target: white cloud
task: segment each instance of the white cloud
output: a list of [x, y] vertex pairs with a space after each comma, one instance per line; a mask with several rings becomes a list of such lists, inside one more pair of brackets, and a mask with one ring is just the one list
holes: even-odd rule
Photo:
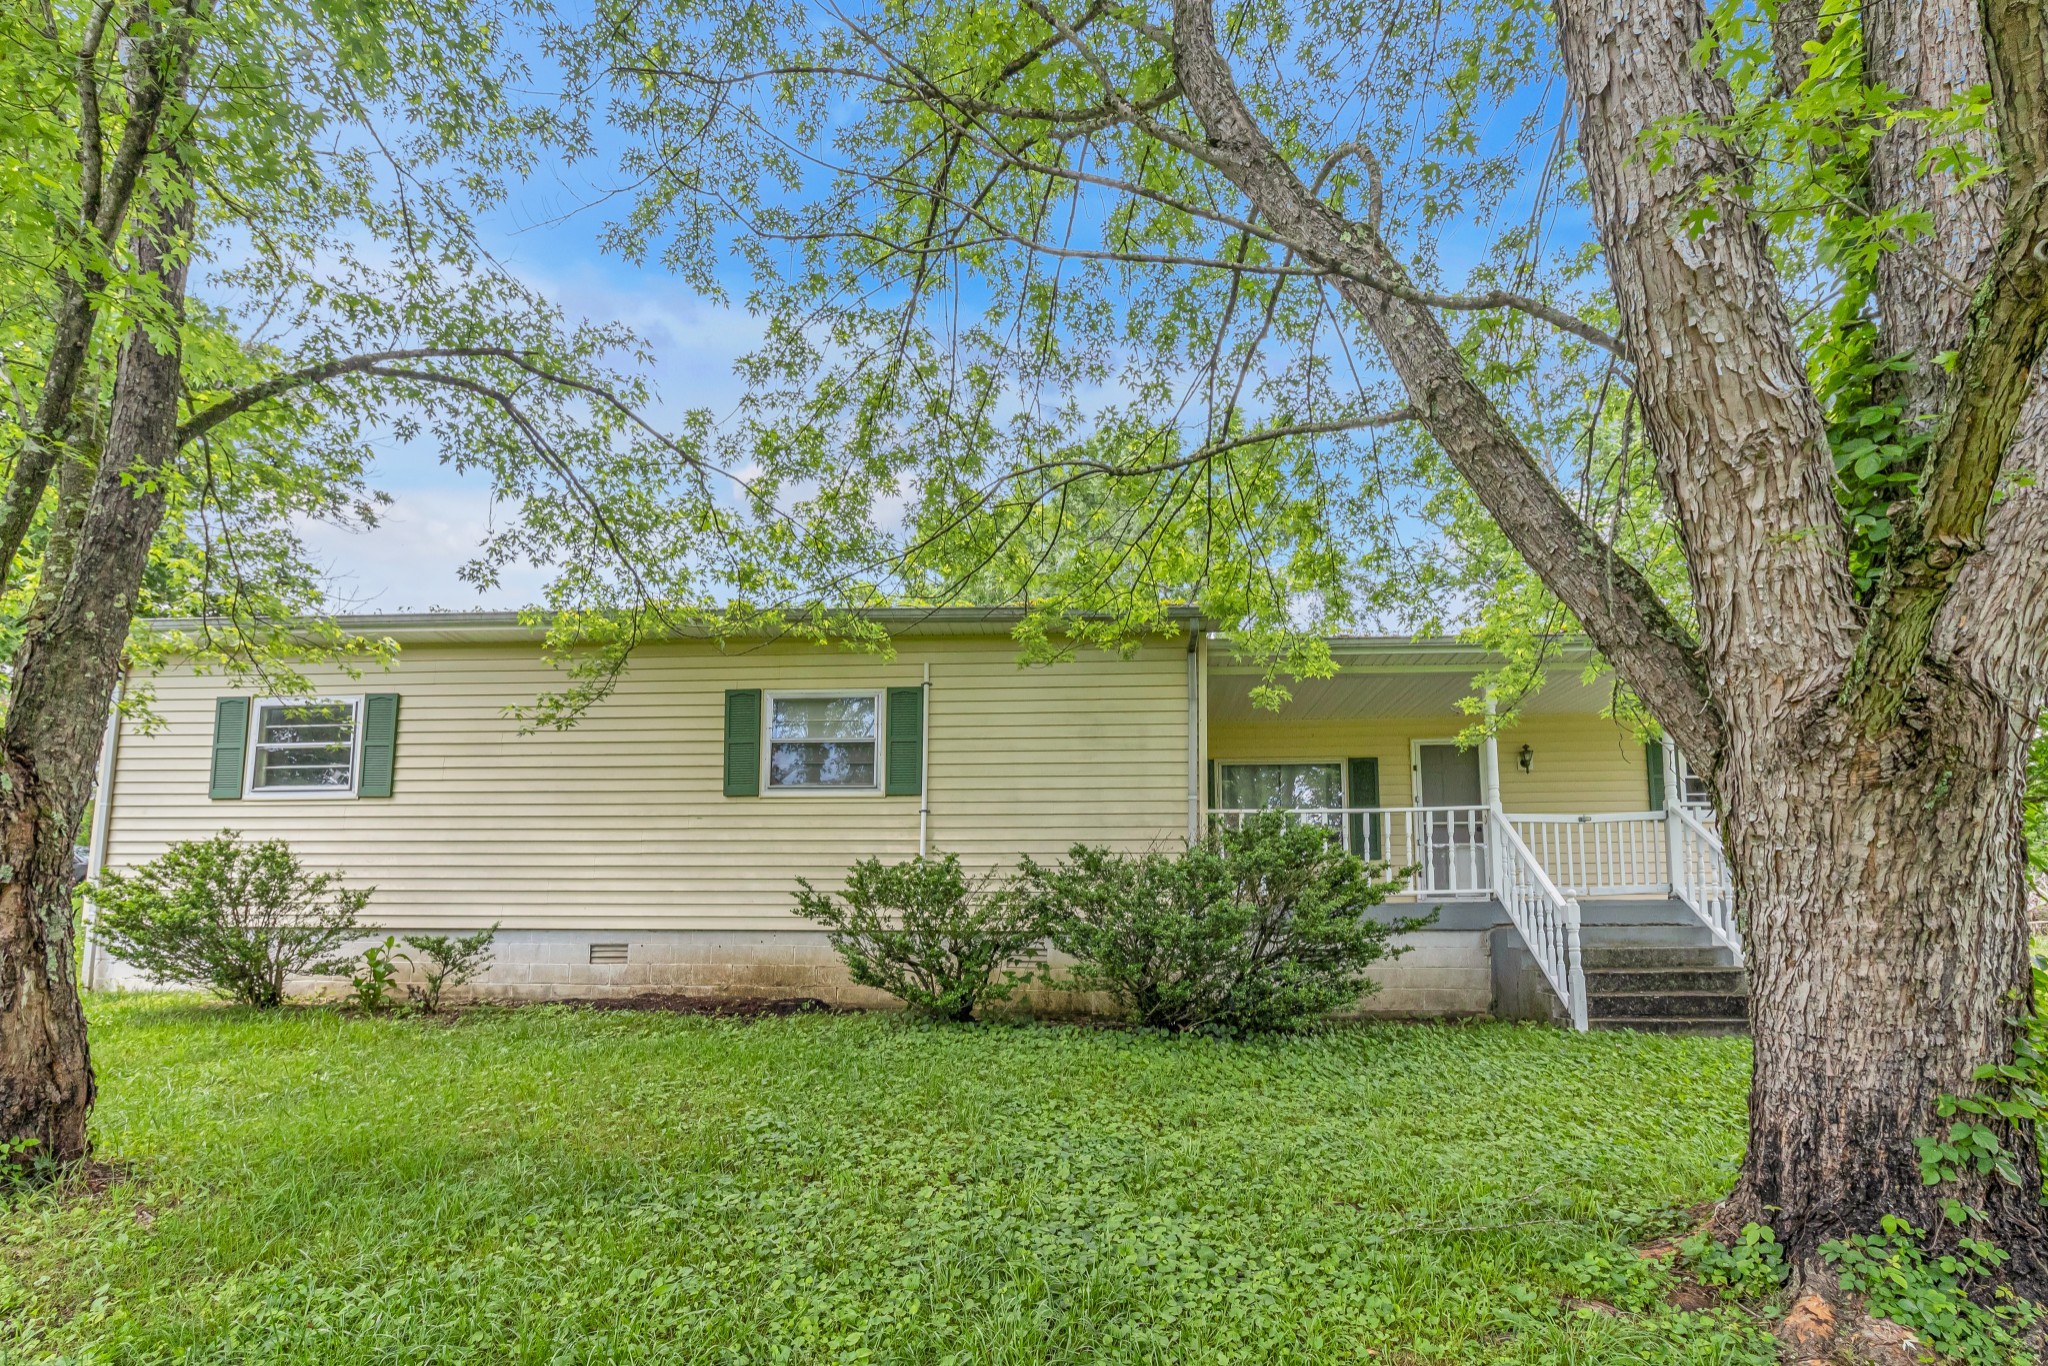
[[374, 529], [350, 531], [322, 523], [305, 523], [298, 528], [316, 565], [328, 572], [331, 604], [336, 611], [391, 612], [435, 609], [513, 609], [538, 603], [548, 575], [546, 569], [521, 565], [508, 568], [495, 589], [482, 593], [458, 577], [458, 569], [474, 556], [492, 525], [492, 504], [483, 482], [462, 482], [451, 476], [446, 486], [400, 490]]

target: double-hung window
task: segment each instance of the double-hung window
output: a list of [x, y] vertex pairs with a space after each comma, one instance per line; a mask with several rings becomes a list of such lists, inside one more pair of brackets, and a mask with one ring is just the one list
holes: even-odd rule
[[770, 693], [766, 695], [767, 729], [765, 784], [770, 792], [873, 792], [879, 789], [881, 693], [872, 691], [836, 693]]
[[358, 782], [361, 698], [317, 698], [257, 701], [254, 708], [249, 759], [248, 790], [252, 795], [353, 796]]

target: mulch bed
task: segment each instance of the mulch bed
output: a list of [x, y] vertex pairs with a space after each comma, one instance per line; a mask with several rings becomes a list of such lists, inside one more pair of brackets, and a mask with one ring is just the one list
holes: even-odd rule
[[850, 1013], [848, 1008], [834, 1006], [818, 998], [723, 998], [691, 994], [655, 992], [623, 997], [564, 998], [532, 1003], [567, 1006], [595, 1011], [654, 1012], [722, 1018], [749, 1019], [781, 1017], [815, 1013]]

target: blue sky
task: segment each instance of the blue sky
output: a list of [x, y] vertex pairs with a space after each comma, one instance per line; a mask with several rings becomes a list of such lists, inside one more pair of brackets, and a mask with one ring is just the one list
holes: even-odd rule
[[[517, 191], [505, 209], [479, 225], [481, 237], [506, 267], [559, 303], [570, 316], [622, 322], [641, 335], [657, 358], [653, 376], [666, 411], [704, 407], [719, 415], [730, 411], [739, 396], [733, 362], [757, 343], [760, 328], [743, 310], [698, 297], [658, 266], [637, 267], [600, 251], [595, 239], [604, 222], [601, 212], [564, 213], [590, 196], [589, 186], [541, 182]], [[395, 498], [378, 527], [364, 532], [311, 523], [300, 529], [316, 563], [328, 574], [334, 610], [390, 612], [430, 609], [516, 608], [538, 602], [547, 576], [544, 568], [525, 566], [507, 573], [496, 589], [481, 593], [456, 572], [475, 552], [495, 514], [485, 482], [474, 476], [465, 478], [439, 463], [431, 444], [382, 441], [372, 483]]]
[[[763, 326], [743, 307], [701, 297], [655, 261], [641, 266], [601, 250], [599, 236], [623, 203], [610, 196], [615, 148], [601, 132], [594, 154], [573, 166], [554, 162], [475, 225], [486, 249], [507, 269], [556, 303], [571, 317], [625, 324], [643, 339], [655, 359], [651, 378], [661, 403], [654, 416], [702, 408], [719, 418], [732, 412], [742, 396], [734, 364], [760, 342]], [[481, 593], [457, 573], [479, 548], [497, 514], [482, 479], [462, 477], [440, 463], [430, 442], [382, 441], [370, 482], [395, 498], [377, 528], [362, 532], [315, 523], [300, 528], [316, 565], [326, 573], [332, 610], [389, 612], [443, 609], [514, 608], [539, 602], [549, 575], [547, 566], [523, 566], [507, 571], [498, 585]], [[1486, 235], [1440, 230], [1439, 249], [1448, 279], [1456, 281], [1485, 254]], [[730, 257], [720, 277], [744, 300], [748, 282], [744, 268]], [[1524, 161], [1531, 183], [1548, 147], [1538, 146]]]

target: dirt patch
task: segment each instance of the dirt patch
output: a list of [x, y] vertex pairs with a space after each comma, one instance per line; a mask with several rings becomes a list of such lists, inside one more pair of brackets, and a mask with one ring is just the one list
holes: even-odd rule
[[1895, 1323], [1866, 1315], [1852, 1297], [1845, 1303], [1834, 1303], [1816, 1292], [1802, 1296], [1776, 1328], [1782, 1360], [1795, 1366], [1915, 1366], [1932, 1359], [1910, 1331]]
[[82, 1196], [98, 1196], [116, 1185], [131, 1181], [135, 1175], [135, 1169], [131, 1163], [88, 1160], [79, 1164], [64, 1175], [64, 1188], [67, 1193]]

